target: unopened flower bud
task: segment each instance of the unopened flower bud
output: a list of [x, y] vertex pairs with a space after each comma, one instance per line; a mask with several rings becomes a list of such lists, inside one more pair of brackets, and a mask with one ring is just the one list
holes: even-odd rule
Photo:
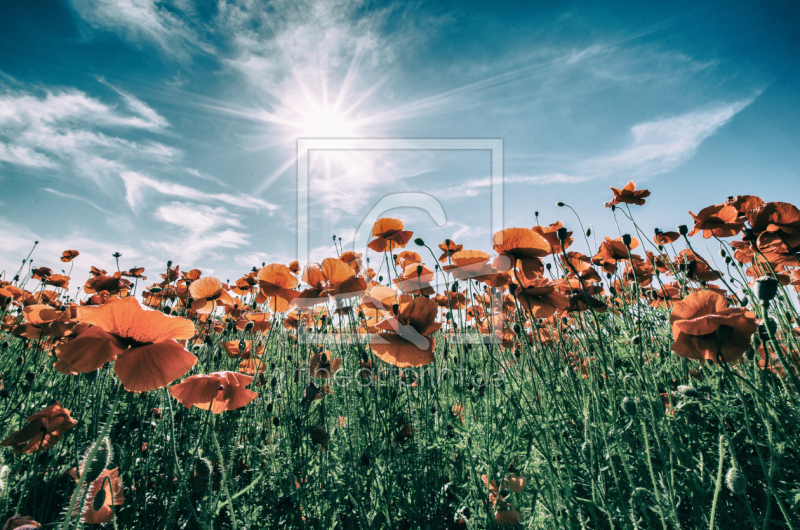
[[688, 227], [687, 225], [680, 225], [676, 228], [678, 228], [678, 231], [681, 236], [686, 236], [688, 233], [689, 232]]
[[419, 237], [418, 237], [414, 239], [414, 243], [419, 246], [424, 246], [425, 244], [423, 239]]
[[622, 237], [622, 241], [625, 246], [628, 247], [631, 245], [632, 239], [630, 235], [631, 234], [623, 234]]
[[557, 236], [559, 240], [563, 243], [567, 238], [568, 234], [568, 230], [564, 227], [560, 227], [557, 231]]
[[727, 473], [725, 479], [726, 485], [731, 492], [737, 495], [743, 495], [746, 493], [747, 485], [747, 480], [742, 471], [735, 467], [731, 467]]
[[564, 207], [566, 203], [559, 201], [556, 203], [557, 207]]
[[635, 417], [637, 413], [637, 408], [636, 403], [627, 397], [622, 400], [621, 407], [625, 414], [631, 417]]

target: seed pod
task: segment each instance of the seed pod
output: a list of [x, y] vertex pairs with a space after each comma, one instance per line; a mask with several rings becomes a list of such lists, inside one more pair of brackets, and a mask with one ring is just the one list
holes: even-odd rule
[[424, 246], [425, 244], [423, 239], [418, 237], [414, 239], [415, 244], [419, 246]]
[[747, 488], [747, 480], [742, 471], [735, 467], [731, 467], [728, 471], [725, 479], [726, 485], [731, 492], [737, 495], [745, 495]]
[[763, 303], [767, 303], [775, 297], [777, 293], [779, 282], [770, 276], [763, 276], [755, 280], [755, 286], [754, 290], [757, 298]]
[[563, 243], [567, 238], [568, 234], [568, 230], [564, 227], [560, 227], [557, 231], [557, 236], [559, 240]]
[[558, 201], [556, 204], [556, 206], [560, 207], [564, 207], [565, 205], [565, 203], [561, 201]]
[[687, 225], [678, 225], [678, 231], [681, 236], [687, 236], [687, 235], [689, 231]]
[[278, 417], [274, 417], [272, 421], [273, 425], [276, 427], [280, 426], [280, 421]]
[[253, 321], [249, 321], [245, 324], [244, 331], [247, 332], [248, 332], [252, 330], [255, 324]]
[[632, 238], [630, 234], [623, 234], [622, 236], [622, 240], [623, 244], [627, 247], [630, 247], [632, 240]]

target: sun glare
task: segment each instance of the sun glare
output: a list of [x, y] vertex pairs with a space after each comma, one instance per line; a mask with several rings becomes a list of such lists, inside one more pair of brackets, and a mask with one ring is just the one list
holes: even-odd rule
[[355, 123], [339, 112], [335, 109], [324, 107], [318, 107], [304, 115], [301, 123], [300, 130], [301, 137], [314, 138], [346, 138], [355, 136]]

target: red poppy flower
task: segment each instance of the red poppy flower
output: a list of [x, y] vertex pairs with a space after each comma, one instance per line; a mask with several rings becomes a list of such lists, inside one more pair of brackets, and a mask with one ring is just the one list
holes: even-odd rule
[[544, 278], [535, 278], [531, 280], [521, 277], [521, 285], [518, 286], [515, 294], [521, 305], [535, 318], [548, 318], [558, 311], [566, 309], [569, 305], [568, 299], [562, 294], [556, 291], [555, 286], [548, 280]]
[[572, 236], [574, 232], [567, 232], [563, 248], [557, 234], [558, 230], [564, 226], [560, 221], [558, 221], [545, 227], [539, 226], [534, 226], [532, 230], [546, 239], [550, 246], [550, 254], [561, 254], [563, 250], [570, 247], [574, 240]]
[[114, 370], [127, 390], [138, 392], [148, 391], [163, 387], [186, 373], [198, 360], [175, 341], [190, 339], [196, 332], [193, 322], [183, 318], [167, 316], [160, 312], [143, 308], [134, 298], [115, 299], [111, 299], [106, 303], [98, 307], [86, 306], [78, 308], [77, 317], [80, 322], [93, 325], [73, 339], [57, 347], [56, 356], [79, 372], [90, 372], [101, 367], [108, 362], [115, 361]]
[[650, 196], [650, 191], [646, 190], [636, 190], [636, 186], [632, 180], [621, 189], [610, 187], [614, 194], [613, 199], [607, 203], [607, 207], [613, 205], [624, 203], [628, 204], [643, 205], [646, 203], [645, 198]]
[[319, 377], [327, 379], [333, 376], [341, 367], [341, 359], [334, 359], [330, 351], [325, 351], [314, 354], [309, 363], [309, 373], [312, 378]]
[[441, 328], [442, 324], [436, 321], [438, 307], [433, 300], [421, 297], [399, 304], [397, 315], [384, 320], [377, 325], [383, 332], [373, 337], [371, 343], [371, 347], [378, 357], [390, 364], [400, 367], [410, 367], [426, 365], [434, 361], [435, 340], [430, 335]]
[[67, 250], [63, 252], [62, 253], [61, 261], [66, 263], [70, 262], [76, 258], [80, 253], [76, 250]]
[[0, 445], [4, 447], [13, 446], [14, 454], [25, 453], [35, 453], [48, 449], [60, 441], [62, 434], [79, 423], [71, 418], [70, 411], [61, 407], [60, 400], [28, 417], [26, 426], [7, 437]]
[[680, 238], [680, 233], [673, 231], [663, 232], [658, 230], [654, 236], [654, 240], [657, 245], [664, 245], [672, 243], [676, 241]]
[[376, 238], [368, 244], [368, 247], [376, 252], [392, 251], [396, 248], [404, 248], [411, 238], [414, 232], [405, 230], [404, 223], [398, 219], [388, 218], [381, 218], [374, 223], [372, 231], [372, 236]]
[[205, 410], [210, 410], [215, 414], [244, 407], [257, 397], [258, 393], [244, 388], [253, 382], [254, 378], [250, 376], [228, 371], [229, 372], [219, 372], [206, 375], [201, 374], [188, 377], [180, 383], [169, 387], [169, 392], [188, 409], [193, 406]]
[[737, 361], [749, 347], [751, 337], [758, 327], [755, 316], [744, 308], [727, 308], [725, 296], [713, 291], [698, 291], [688, 295], [685, 299], [674, 303], [674, 307], [670, 316], [670, 322], [672, 326], [674, 342], [671, 349], [682, 357], [703, 361], [708, 360], [716, 362], [718, 350], [726, 362], [732, 363]]
[[439, 256], [438, 261], [445, 263], [449, 257], [463, 249], [463, 245], [457, 244], [453, 241], [448, 239], [443, 242], [444, 243], [437, 245], [443, 253]]
[[204, 277], [193, 281], [189, 287], [189, 294], [194, 300], [191, 307], [195, 312], [202, 314], [207, 314], [212, 312], [214, 308], [220, 305], [229, 306], [235, 305], [234, 299], [227, 293], [227, 285], [223, 284], [219, 279], [212, 277]]
[[260, 286], [260, 291], [256, 302], [263, 303], [269, 300], [271, 309], [276, 312], [286, 312], [290, 307], [290, 303], [301, 294], [293, 289], [299, 285], [298, 279], [294, 276], [288, 267], [278, 263], [265, 266], [258, 271], [257, 279]]
[[[81, 513], [81, 520], [87, 524], [99, 524], [111, 522], [113, 517], [112, 506], [120, 506], [124, 504], [125, 498], [118, 468], [110, 470], [103, 470], [89, 485]], [[76, 504], [73, 515], [78, 515], [79, 509]]]
[[539, 258], [546, 256], [551, 252], [551, 246], [544, 237], [530, 229], [518, 228], [510, 228], [495, 233], [493, 237], [493, 248], [499, 254], [508, 258], [511, 264], [507, 270], [515, 267], [518, 261], [525, 276], [531, 278], [541, 274], [543, 270], [542, 263]]
[[703, 209], [696, 215], [689, 211], [695, 222], [694, 227], [688, 235], [692, 236], [702, 231], [703, 238], [708, 239], [713, 236], [720, 237], [730, 237], [735, 235], [741, 231], [743, 226], [738, 217], [738, 211], [732, 206], [724, 204], [718, 204]]

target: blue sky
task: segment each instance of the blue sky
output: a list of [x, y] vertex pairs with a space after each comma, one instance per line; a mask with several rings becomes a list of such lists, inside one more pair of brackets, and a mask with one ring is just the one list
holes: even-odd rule
[[[188, 0], [65, 0], [1, 3], [0, 12], [0, 114], [0, 268], [13, 275], [34, 240], [40, 241], [33, 263], [60, 269], [59, 254], [69, 248], [81, 251], [73, 276], [78, 280], [91, 265], [114, 269], [113, 251], [122, 252], [121, 266], [146, 266], [152, 278], [170, 260], [230, 280], [263, 262], [288, 262], [296, 257], [296, 193], [294, 156], [298, 137], [431, 138], [502, 138], [505, 146], [505, 226], [534, 226], [536, 210], [543, 225], [558, 220], [578, 230], [574, 216], [554, 202], [567, 201], [599, 235], [618, 235], [613, 216], [602, 204], [630, 179], [653, 192], [647, 204], [634, 212], [646, 232], [690, 222], [688, 213], [738, 194], [757, 194], [766, 200], [800, 201], [800, 118], [798, 62], [800, 18], [791, 3], [698, 2], [617, 3], [602, 9], [594, 2], [507, 3], [489, 2], [192, 2]], [[443, 204], [448, 223], [440, 228], [420, 210], [391, 211], [431, 244], [450, 237], [470, 248], [490, 249], [489, 152], [354, 152], [312, 153], [310, 170], [311, 254], [316, 261], [333, 254], [332, 233], [350, 243], [361, 220], [387, 192], [428, 192]]]

